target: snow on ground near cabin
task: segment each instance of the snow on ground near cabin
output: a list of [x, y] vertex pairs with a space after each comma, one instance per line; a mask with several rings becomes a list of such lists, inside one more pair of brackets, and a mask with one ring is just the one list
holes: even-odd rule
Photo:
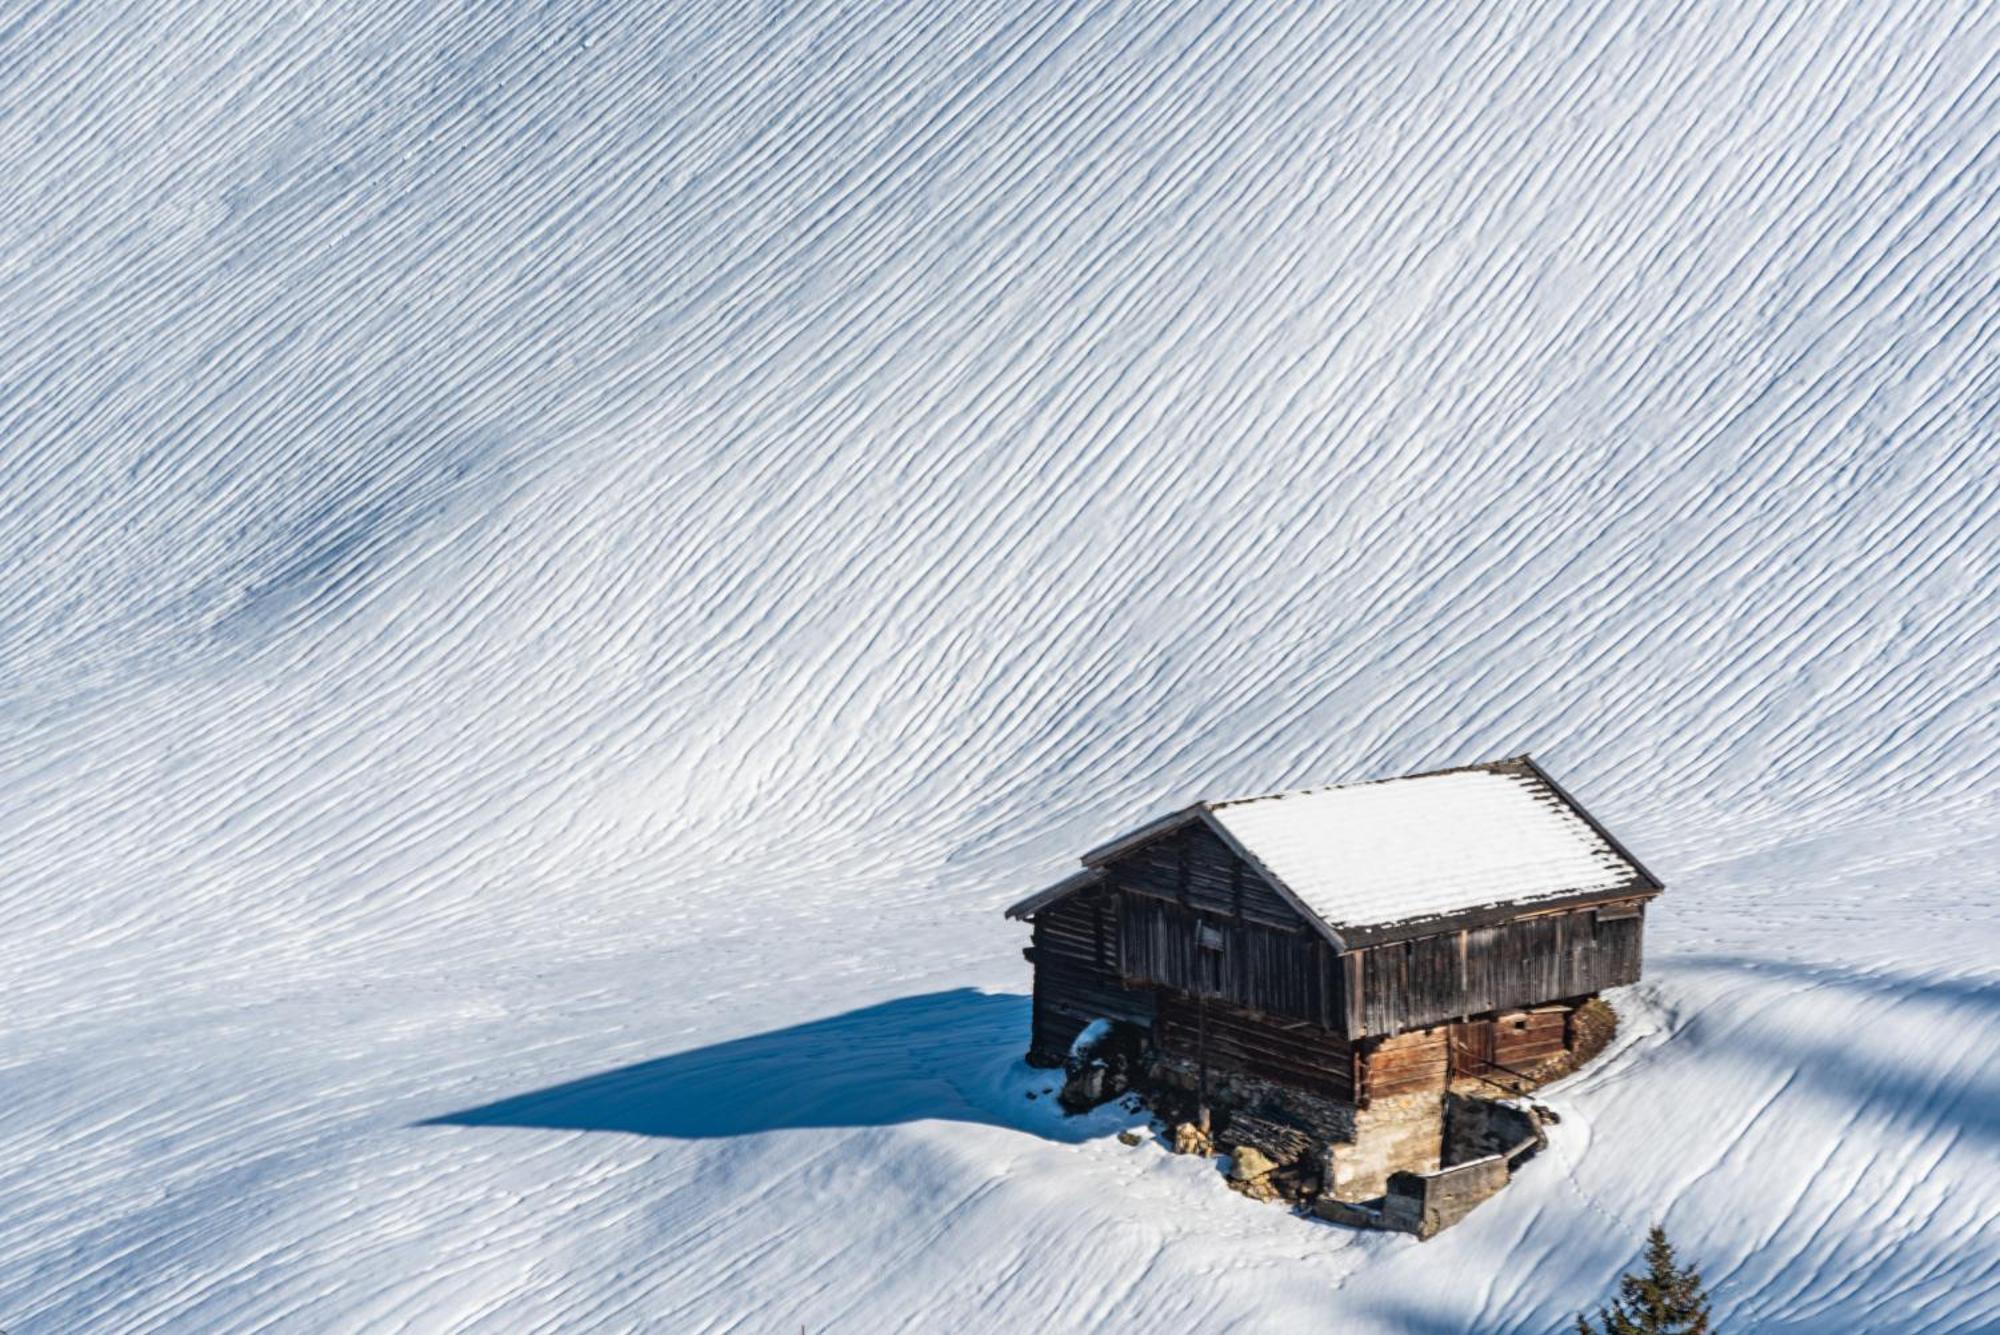
[[[2000, 1326], [2000, 827], [1994, 670], [2000, 17], [1986, 4], [1431, 5], [890, 3], [752, 6], [167, 4], [20, 9], [0, 39], [0, 329], [0, 997], [0, 1325], [10, 1331], [1200, 1329], [1547, 1332], [1604, 1291], [1659, 1215], [1712, 1278], [1723, 1330], [1974, 1331]], [[1200, 797], [1380, 776], [1532, 750], [1668, 883], [1617, 1052], [1549, 1096], [1565, 1121], [1510, 1193], [1434, 1243], [1344, 1232], [1230, 1195], [1212, 1166], [1118, 1143], [1119, 1114], [1061, 1122], [1026, 1067], [1025, 933], [997, 912], [1104, 838]]]

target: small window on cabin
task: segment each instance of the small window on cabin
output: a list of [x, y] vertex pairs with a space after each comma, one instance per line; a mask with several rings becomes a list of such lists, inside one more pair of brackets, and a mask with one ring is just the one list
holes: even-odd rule
[[1204, 923], [1197, 927], [1197, 942], [1201, 949], [1219, 952], [1224, 949], [1224, 937], [1220, 930], [1211, 925]]
[[1601, 922], [1624, 921], [1638, 918], [1642, 912], [1637, 902], [1602, 906], [1596, 910], [1596, 921]]

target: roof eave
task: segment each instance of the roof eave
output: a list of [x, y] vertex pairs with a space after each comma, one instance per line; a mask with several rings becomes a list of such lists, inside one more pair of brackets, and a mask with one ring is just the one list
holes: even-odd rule
[[1635, 869], [1655, 894], [1664, 890], [1666, 885], [1654, 874], [1571, 794], [1530, 755], [1524, 754], [1516, 759], [1524, 764], [1543, 782], [1619, 856]]
[[1623, 886], [1490, 904], [1444, 914], [1376, 925], [1344, 925], [1343, 930], [1354, 948], [1371, 948], [1420, 938], [1499, 924], [1545, 913], [1568, 912], [1593, 906], [1637, 900], [1649, 901], [1657, 897], [1661, 890], [1643, 882]]
[[1084, 853], [1080, 859], [1086, 867], [1099, 867], [1113, 859], [1175, 831], [1195, 821], [1203, 811], [1200, 803], [1162, 816]]
[[1021, 900], [1004, 910], [1004, 917], [1015, 920], [1027, 920], [1061, 900], [1102, 880], [1104, 872], [1095, 868], [1085, 868]]

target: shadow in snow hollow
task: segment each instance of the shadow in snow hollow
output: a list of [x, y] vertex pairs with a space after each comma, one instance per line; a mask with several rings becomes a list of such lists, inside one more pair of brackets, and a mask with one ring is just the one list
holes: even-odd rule
[[428, 1120], [421, 1125], [495, 1126], [619, 1132], [690, 1140], [740, 1136], [783, 1129], [878, 1126], [925, 1120], [951, 1120], [1013, 1127], [1063, 1141], [1106, 1134], [1091, 1118], [1063, 1119], [1048, 1098], [1028, 1099], [1026, 1093], [1054, 1083], [1020, 1061], [1029, 1033], [1029, 998], [958, 989], [897, 999], [832, 1017], [640, 1062]]

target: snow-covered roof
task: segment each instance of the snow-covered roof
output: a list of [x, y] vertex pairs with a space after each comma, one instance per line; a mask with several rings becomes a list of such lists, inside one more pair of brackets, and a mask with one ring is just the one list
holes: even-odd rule
[[[1658, 890], [1661, 884], [1530, 759], [1521, 758], [1394, 779], [1240, 799], [1205, 802], [1154, 822], [1085, 856], [1090, 865], [1103, 862], [1197, 820], [1208, 825], [1293, 902], [1338, 938], [1398, 925], [1450, 917], [1489, 907]], [[1009, 910], [1025, 917], [1087, 882], [1074, 877]]]
[[1628, 889], [1657, 889], [1657, 883], [1538, 770], [1523, 761], [1256, 798], [1203, 804], [1210, 821], [1236, 849], [1335, 931], [1447, 916], [1490, 905], [1516, 904]]

